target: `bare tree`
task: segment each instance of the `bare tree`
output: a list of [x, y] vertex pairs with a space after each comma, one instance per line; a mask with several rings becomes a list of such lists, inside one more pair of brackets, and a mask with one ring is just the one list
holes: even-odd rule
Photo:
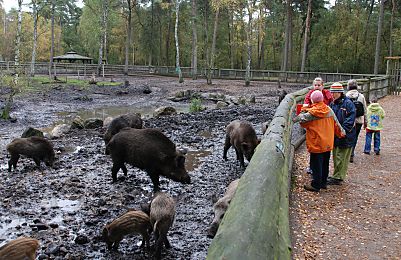
[[197, 36], [197, 22], [196, 24], [197, 11], [196, 0], [192, 0], [192, 57], [191, 61], [192, 73], [192, 79], [197, 79], [197, 51], [198, 47]]
[[125, 61], [124, 74], [127, 75], [128, 75], [128, 71], [129, 53], [131, 41], [132, 20], [132, 9], [134, 4], [135, 6], [135, 0], [126, 0], [127, 2], [128, 13], [127, 20], [127, 34], [125, 50]]
[[99, 51], [99, 55], [97, 71], [97, 74], [99, 77], [102, 66], [104, 57], [106, 57], [105, 52], [106, 52], [107, 36], [107, 24], [109, 8], [109, 0], [102, 0], [102, 12], [101, 21], [102, 29], [100, 37]]
[[380, 7], [379, 16], [377, 33], [376, 40], [375, 58], [374, 67], [374, 74], [378, 74], [379, 63], [381, 47], [381, 40], [384, 15], [384, 6], [385, 0], [380, 0]]
[[252, 33], [252, 16], [255, 5], [256, 0], [250, 1], [252, 0], [247, 0], [247, 4], [246, 6], [248, 13], [248, 23], [246, 29], [246, 33], [247, 53], [247, 59], [245, 77], [245, 86], [249, 86], [250, 84], [250, 77], [251, 79], [250, 71], [251, 67], [252, 49], [251, 41]]
[[308, 0], [307, 15], [305, 24], [304, 41], [302, 57], [301, 68], [301, 72], [304, 72], [305, 70], [305, 66], [307, 55], [309, 39], [310, 28], [311, 24], [312, 6], [312, 0]]
[[287, 0], [286, 2], [287, 18], [285, 32], [285, 42], [283, 54], [282, 69], [284, 71], [285, 71], [289, 68], [291, 68], [291, 63], [292, 43], [292, 0]]
[[30, 71], [30, 75], [33, 76], [35, 75], [35, 66], [36, 58], [37, 40], [38, 37], [37, 32], [37, 25], [39, 14], [38, 16], [38, 11], [37, 0], [32, 0], [32, 7], [33, 25], [33, 41], [32, 54]]
[[49, 78], [51, 79], [53, 78], [52, 73], [53, 64], [54, 50], [54, 25], [55, 7], [55, 1], [57, 0], [52, 0], [51, 3], [51, 45], [50, 54], [49, 71]]
[[207, 84], [211, 85], [212, 83], [212, 71], [214, 67], [215, 55], [216, 44], [217, 32], [219, 15], [220, 9], [218, 5], [216, 8], [215, 15], [214, 26], [212, 40], [211, 52], [209, 66], [208, 68], [209, 72], [207, 75]]
[[176, 18], [175, 23], [175, 36], [176, 54], [176, 69], [178, 73], [179, 77], [179, 83], [182, 83], [184, 80], [182, 74], [182, 72], [180, 66], [180, 53], [178, 37], [178, 28], [179, 14], [179, 10], [180, 0], [176, 0], [175, 7]]
[[393, 54], [393, 33], [394, 19], [394, 15], [396, 7], [396, 5], [395, 0], [392, 0], [392, 8], [390, 24], [390, 33], [389, 50], [389, 56], [392, 56]]

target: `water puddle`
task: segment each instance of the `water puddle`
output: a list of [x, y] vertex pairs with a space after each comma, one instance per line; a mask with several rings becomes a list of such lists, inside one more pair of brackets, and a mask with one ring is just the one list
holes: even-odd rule
[[0, 219], [0, 237], [7, 237], [6, 233], [11, 229], [15, 230], [15, 227], [20, 226], [24, 223], [26, 223], [26, 219], [22, 218], [14, 217], [12, 218], [4, 216], [1, 216]]
[[188, 151], [186, 155], [186, 157], [185, 166], [187, 171], [192, 171], [197, 168], [199, 167], [199, 166], [203, 161], [202, 159], [206, 157], [211, 154], [211, 151], [205, 150], [199, 150], [195, 151]]
[[58, 208], [66, 212], [73, 212], [77, 211], [80, 207], [80, 201], [76, 200], [61, 199], [51, 198], [53, 199], [46, 200], [42, 200], [42, 202], [40, 203], [42, 207], [56, 209]]

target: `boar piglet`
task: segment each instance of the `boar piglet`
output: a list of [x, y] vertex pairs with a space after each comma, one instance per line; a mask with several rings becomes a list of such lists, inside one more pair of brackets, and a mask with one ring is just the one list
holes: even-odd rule
[[39, 241], [35, 239], [27, 237], [21, 237], [16, 239], [9, 242], [1, 247], [0, 248], [0, 259], [3, 260], [17, 260], [21, 259], [32, 260], [36, 259], [36, 252], [39, 247]]
[[185, 168], [185, 158], [184, 153], [178, 150], [173, 142], [157, 129], [142, 129], [124, 128], [111, 139], [106, 148], [106, 150], [111, 156], [113, 162], [112, 173], [113, 182], [117, 181], [117, 173], [121, 168], [126, 176], [127, 174], [127, 169], [124, 164], [127, 163], [146, 171], [151, 178], [155, 191], [159, 191], [159, 176], [161, 175], [178, 182], [185, 183], [190, 183], [190, 177]]
[[244, 160], [244, 156], [249, 162], [253, 155], [254, 151], [256, 147], [260, 142], [257, 137], [256, 133], [250, 122], [246, 121], [235, 120], [230, 123], [226, 128], [226, 135], [224, 147], [223, 158], [225, 160], [227, 160], [227, 152], [230, 147], [233, 146], [235, 150], [236, 154], [237, 160], [239, 160], [242, 167], [245, 167]]
[[171, 247], [167, 237], [167, 234], [174, 221], [175, 217], [176, 208], [176, 204], [173, 198], [169, 194], [161, 192], [157, 192], [154, 198], [151, 202], [150, 207], [150, 221], [153, 227], [153, 231], [155, 235], [156, 248], [155, 249], [155, 257], [160, 260], [161, 256], [161, 252], [163, 243], [167, 249]]
[[8, 144], [6, 148], [11, 157], [8, 163], [8, 170], [10, 173], [13, 166], [16, 170], [17, 163], [20, 157], [20, 155], [24, 155], [30, 158], [32, 158], [37, 166], [40, 167], [40, 162], [44, 161], [46, 165], [52, 167], [55, 159], [55, 154], [52, 143], [44, 138], [36, 136], [33, 136], [28, 138], [15, 138], [12, 142]]
[[224, 195], [216, 202], [215, 201], [213, 207], [214, 213], [214, 217], [210, 228], [208, 229], [207, 234], [208, 237], [213, 238], [217, 232], [218, 229], [221, 221], [223, 219], [224, 215], [227, 210], [230, 203], [236, 191], [238, 185], [239, 179], [236, 179], [230, 183]]
[[111, 223], [105, 226], [102, 233], [103, 239], [106, 243], [109, 250], [113, 249], [116, 250], [118, 249], [120, 241], [127, 235], [132, 234], [138, 234], [142, 235], [142, 242], [141, 247], [146, 246], [149, 250], [149, 245], [150, 235], [152, 231], [152, 227], [150, 221], [149, 216], [145, 213], [141, 211], [130, 211], [117, 218]]
[[141, 115], [137, 113], [133, 114], [125, 114], [115, 118], [111, 121], [108, 127], [104, 136], [105, 145], [107, 145], [111, 138], [116, 134], [122, 129], [126, 127], [138, 129], [142, 129], [143, 127], [143, 122], [141, 118]]

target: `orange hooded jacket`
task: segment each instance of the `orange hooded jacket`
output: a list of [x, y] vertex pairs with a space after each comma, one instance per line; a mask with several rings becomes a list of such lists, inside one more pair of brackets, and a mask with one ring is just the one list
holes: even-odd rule
[[345, 132], [338, 121], [334, 113], [329, 106], [322, 102], [312, 104], [310, 108], [302, 108], [303, 113], [299, 114], [293, 121], [296, 122], [300, 122], [301, 126], [306, 129], [306, 145], [309, 153], [321, 153], [333, 150], [334, 144], [334, 134], [338, 137], [345, 137]]

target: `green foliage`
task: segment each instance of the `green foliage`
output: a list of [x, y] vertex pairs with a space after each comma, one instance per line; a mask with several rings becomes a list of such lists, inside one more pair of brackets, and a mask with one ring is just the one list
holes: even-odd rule
[[193, 98], [192, 100], [191, 98], [191, 103], [189, 109], [190, 112], [193, 113], [203, 111], [204, 109], [202, 105], [202, 100], [199, 98]]

